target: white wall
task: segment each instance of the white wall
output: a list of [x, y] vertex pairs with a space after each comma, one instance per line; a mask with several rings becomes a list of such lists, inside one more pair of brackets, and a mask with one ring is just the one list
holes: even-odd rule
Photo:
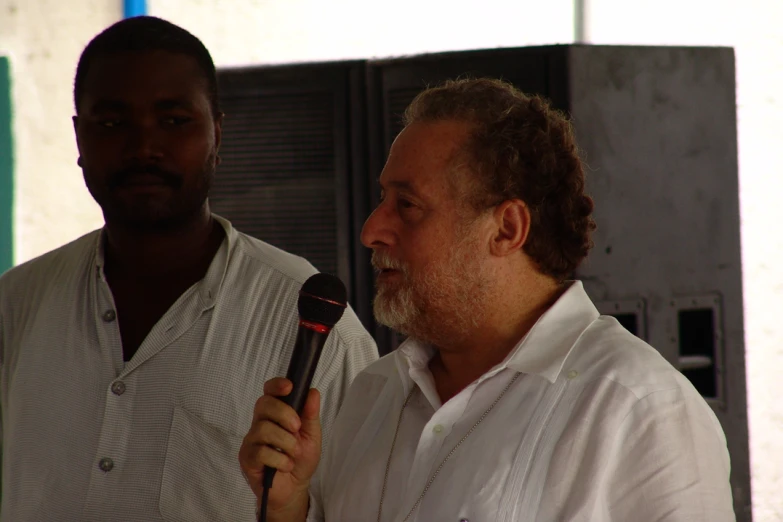
[[227, 2], [223, 0], [180, 1], [148, 0], [150, 14], [174, 21], [201, 37], [212, 53], [217, 64], [228, 65], [385, 56], [432, 51], [569, 42], [573, 39], [572, 4], [570, 0], [527, 1], [523, 0], [397, 0], [390, 2], [375, 0], [258, 0]]
[[9, 57], [11, 66], [13, 134], [15, 153], [15, 260], [19, 262], [35, 257], [101, 225], [101, 213], [84, 186], [80, 169], [76, 166], [77, 152], [70, 119], [73, 114], [72, 93], [73, 76], [80, 52], [93, 35], [122, 16], [121, 2], [92, 1], [22, 0], [0, 0], [0, 53]]
[[[776, 316], [783, 308], [783, 237], [778, 224], [783, 222], [783, 206], [777, 200], [783, 186], [779, 165], [783, 165], [783, 37], [783, 1], [770, 0], [587, 0], [587, 41], [596, 43], [717, 45], [735, 46], [737, 55], [740, 168], [748, 382], [754, 512], [755, 521], [783, 520], [783, 378], [783, 322]], [[196, 33], [210, 49], [218, 65], [228, 65], [385, 56], [432, 51], [573, 42], [573, 12], [571, 0], [398, 0], [390, 3], [371, 0], [148, 0], [150, 14], [164, 17]], [[0, 0], [0, 53], [10, 55], [13, 79], [14, 127], [16, 154], [16, 259], [19, 263], [57, 246], [101, 224], [101, 215], [83, 185], [70, 124], [72, 77], [81, 47], [97, 32], [121, 16], [121, 0]]]

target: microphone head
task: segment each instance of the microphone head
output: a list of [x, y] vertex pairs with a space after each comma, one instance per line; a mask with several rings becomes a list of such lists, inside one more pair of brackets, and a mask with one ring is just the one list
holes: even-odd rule
[[347, 305], [347, 294], [345, 286], [340, 279], [332, 275], [324, 273], [317, 273], [306, 280], [299, 293], [298, 308], [300, 319], [332, 328], [341, 318]]

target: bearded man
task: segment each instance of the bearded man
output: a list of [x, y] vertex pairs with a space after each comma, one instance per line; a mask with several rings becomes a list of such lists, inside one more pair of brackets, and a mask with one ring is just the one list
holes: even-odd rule
[[373, 250], [373, 262], [378, 272], [375, 311], [377, 320], [409, 336], [397, 350], [360, 372], [349, 389], [320, 464], [319, 393], [312, 391], [301, 417], [277, 398], [292, 389], [283, 378], [267, 382], [240, 452], [240, 462], [256, 496], [262, 498], [262, 468], [266, 465], [279, 469], [269, 493], [268, 520], [349, 522], [354, 521], [734, 521], [729, 478], [729, 454], [719, 421], [693, 386], [654, 349], [624, 329], [614, 318], [600, 315], [579, 282], [569, 280], [591, 247], [593, 201], [584, 193], [584, 174], [569, 122], [539, 97], [527, 96], [501, 81], [482, 79], [449, 82], [421, 93], [407, 109], [404, 128], [393, 145], [381, 176], [382, 200], [363, 227], [362, 243]]

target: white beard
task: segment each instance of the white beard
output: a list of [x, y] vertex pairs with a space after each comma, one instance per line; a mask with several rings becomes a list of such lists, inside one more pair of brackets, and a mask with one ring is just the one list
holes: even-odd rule
[[408, 266], [379, 251], [373, 251], [372, 264], [377, 269], [395, 269], [401, 272], [402, 280], [393, 282], [378, 281], [374, 305], [374, 314], [378, 322], [411, 337], [438, 346], [449, 344], [452, 340], [464, 337], [466, 333], [480, 324], [486, 312], [486, 304], [489, 298], [488, 271], [480, 254], [480, 244], [476, 233], [460, 234], [441, 263], [412, 271]]

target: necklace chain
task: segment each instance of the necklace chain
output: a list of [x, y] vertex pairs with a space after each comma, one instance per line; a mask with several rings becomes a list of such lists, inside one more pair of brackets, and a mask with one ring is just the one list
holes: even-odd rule
[[[487, 409], [470, 429], [451, 450], [443, 460], [430, 478], [417, 500], [402, 522], [407, 522], [420, 504], [443, 467], [456, 451], [460, 447], [487, 416], [511, 387], [520, 374], [516, 372], [511, 380], [496, 399]], [[417, 387], [414, 384], [400, 411], [394, 435], [390, 452], [387, 460], [378, 512], [377, 522], [381, 522], [381, 518], [391, 463], [403, 415], [405, 410], [412, 398]]]

